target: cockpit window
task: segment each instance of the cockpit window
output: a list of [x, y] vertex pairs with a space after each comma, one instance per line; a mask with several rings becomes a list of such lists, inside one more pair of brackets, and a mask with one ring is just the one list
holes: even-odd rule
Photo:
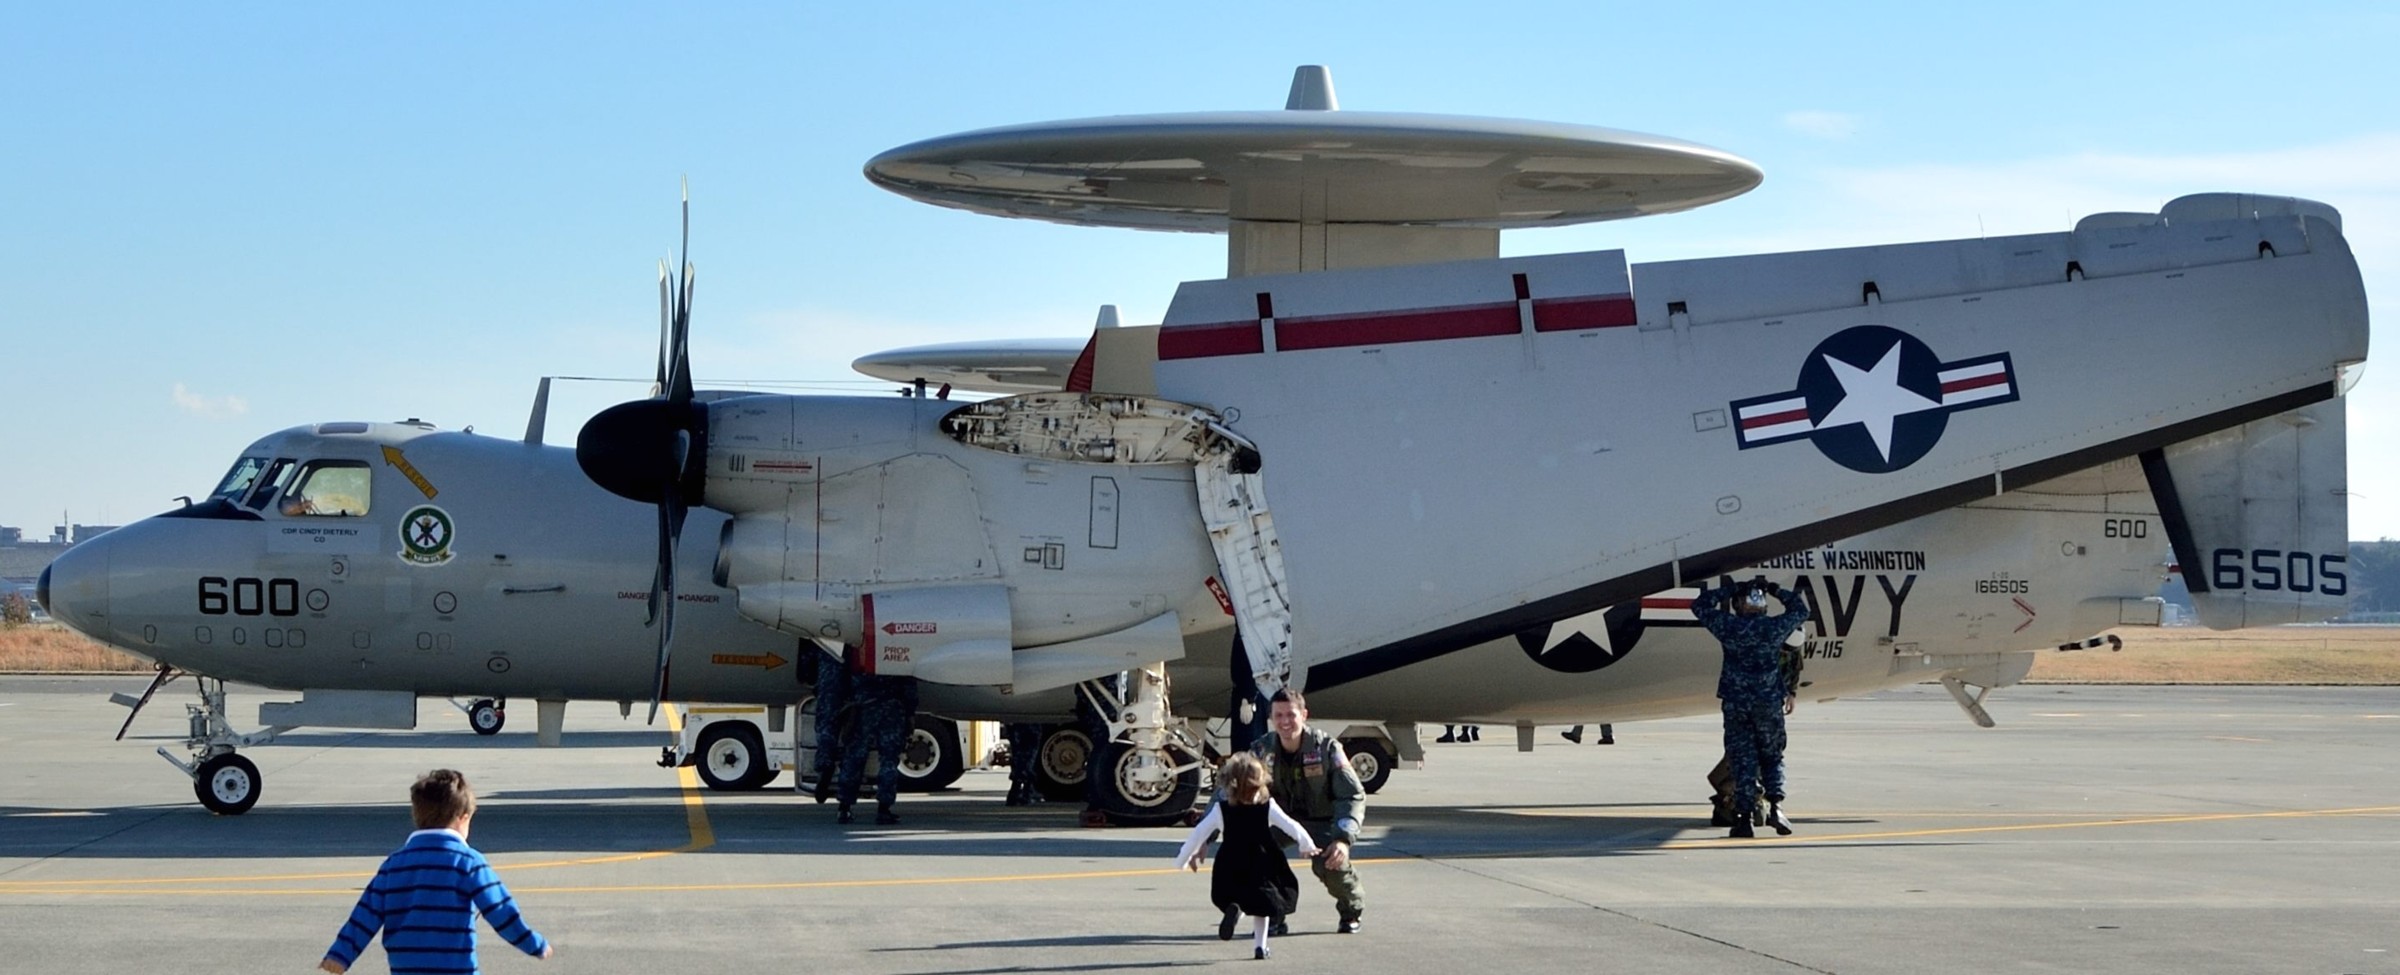
[[253, 487], [268, 464], [268, 458], [261, 456], [244, 456], [238, 460], [213, 492], [212, 497], [238, 501]]
[[245, 505], [253, 511], [261, 509], [288, 483], [295, 464], [290, 458], [277, 458], [267, 469], [265, 474], [258, 479], [258, 485], [251, 493]]
[[365, 462], [328, 460], [308, 462], [293, 479], [293, 486], [284, 493], [278, 509], [286, 516], [351, 517], [367, 515], [370, 506], [371, 469]]

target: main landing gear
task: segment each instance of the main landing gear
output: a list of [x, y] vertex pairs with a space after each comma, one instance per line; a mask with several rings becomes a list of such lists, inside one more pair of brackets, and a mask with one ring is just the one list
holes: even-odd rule
[[490, 736], [499, 733], [505, 725], [506, 715], [506, 699], [483, 698], [463, 705], [453, 698], [450, 703], [466, 714], [472, 729], [480, 736]]
[[1107, 722], [1107, 737], [1090, 756], [1087, 773], [1100, 775], [1095, 804], [1112, 826], [1155, 826], [1180, 824], [1190, 817], [1199, 799], [1206, 767], [1202, 748], [1184, 719], [1173, 718], [1169, 708], [1164, 663], [1128, 672], [1126, 693], [1120, 698], [1105, 681], [1088, 681], [1079, 687]]

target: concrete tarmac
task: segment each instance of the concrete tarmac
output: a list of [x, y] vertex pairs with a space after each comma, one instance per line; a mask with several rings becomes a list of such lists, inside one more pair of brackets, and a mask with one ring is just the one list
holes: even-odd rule
[[[1487, 728], [1480, 744], [1429, 745], [1425, 768], [1400, 770], [1371, 802], [1362, 869], [1370, 905], [1363, 934], [1334, 935], [1332, 905], [1303, 869], [1301, 909], [1268, 965], [1303, 971], [1494, 975], [1505, 972], [2400, 972], [2400, 688], [2017, 687], [1992, 695], [1998, 729], [1976, 729], [1930, 685], [1804, 708], [1791, 721], [1792, 837], [1734, 841], [1707, 827], [1704, 774], [1719, 754], [1713, 718], [1620, 725], [1615, 745], [1570, 745], [1543, 728], [1532, 753], [1517, 753], [1511, 729]], [[425, 701], [417, 732], [301, 731], [247, 753], [264, 772], [263, 802], [246, 816], [210, 816], [153, 747], [179, 749], [189, 684], [171, 685], [118, 743], [110, 691], [139, 692], [143, 679], [1, 677], [0, 699], [0, 972], [310, 972], [377, 863], [409, 831], [405, 786], [425, 768], [461, 768], [483, 797], [472, 835], [559, 954], [543, 964], [484, 934], [486, 971], [632, 973], [790, 970], [913, 973], [1087, 972], [1252, 964], [1247, 938], [1217, 942], [1205, 879], [1168, 869], [1181, 830], [1079, 830], [1072, 805], [1004, 808], [1005, 772], [973, 771], [946, 794], [902, 797], [900, 827], [844, 826], [780, 782], [757, 794], [712, 793], [654, 762], [666, 734], [619, 718], [613, 705], [571, 706], [564, 748], [535, 748], [529, 701], [500, 736], [479, 739], [446, 702]], [[280, 694], [235, 690], [237, 726]], [[385, 971], [378, 947], [354, 971]]]

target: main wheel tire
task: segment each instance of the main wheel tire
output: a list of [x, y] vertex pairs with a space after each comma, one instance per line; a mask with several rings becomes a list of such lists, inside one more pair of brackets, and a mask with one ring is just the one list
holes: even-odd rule
[[491, 736], [501, 731], [505, 723], [505, 712], [493, 699], [480, 699], [469, 705], [468, 715], [471, 727], [480, 736]]
[[1074, 725], [1047, 726], [1033, 757], [1033, 785], [1046, 799], [1053, 802], [1082, 801], [1086, 791], [1085, 781], [1092, 748], [1090, 737], [1081, 727]]
[[[1099, 805], [1112, 825], [1133, 827], [1182, 825], [1197, 803], [1202, 783], [1202, 768], [1199, 764], [1178, 774], [1162, 786], [1138, 787], [1129, 781], [1138, 751], [1127, 743], [1113, 742], [1103, 747], [1099, 767], [1109, 772], [1099, 791]], [[1179, 752], [1169, 751], [1171, 759], [1189, 759]]]
[[920, 715], [913, 720], [909, 736], [902, 746], [899, 790], [918, 793], [933, 792], [949, 787], [962, 777], [965, 770], [958, 725], [950, 720]]
[[227, 752], [209, 758], [200, 763], [195, 772], [194, 791], [199, 802], [213, 813], [224, 815], [239, 815], [251, 809], [259, 799], [263, 780], [254, 763], [236, 753]]
[[1354, 770], [1367, 793], [1374, 794], [1388, 781], [1395, 766], [1395, 755], [1379, 738], [1353, 738], [1341, 742]]
[[697, 747], [699, 777], [712, 789], [720, 791], [754, 791], [772, 781], [780, 772], [769, 763], [764, 742], [756, 728], [745, 721], [729, 720], [711, 724], [701, 732]]

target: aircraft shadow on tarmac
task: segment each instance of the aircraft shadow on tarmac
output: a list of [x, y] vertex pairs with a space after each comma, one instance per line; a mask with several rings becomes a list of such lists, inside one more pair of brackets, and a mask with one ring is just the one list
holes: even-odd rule
[[[899, 826], [839, 825], [833, 808], [776, 789], [736, 796], [709, 795], [703, 805], [715, 842], [688, 852], [692, 837], [681, 787], [662, 785], [580, 789], [494, 790], [486, 794], [472, 834], [476, 846], [494, 857], [599, 856], [672, 851], [693, 855], [1004, 857], [1105, 861], [1114, 866], [1165, 866], [1184, 828], [1077, 829], [1075, 802], [1012, 809], [980, 791], [901, 797]], [[54, 807], [0, 806], [0, 858], [74, 858], [242, 859], [382, 856], [411, 828], [405, 803], [276, 805], [273, 796], [246, 815], [220, 818], [186, 801], [62, 811]], [[1370, 812], [1371, 839], [1356, 851], [1360, 859], [1587, 858], [1637, 855], [1724, 837], [1723, 829], [1707, 826], [1705, 804], [1684, 808], [1654, 803], [1597, 803], [1541, 806], [1386, 806]], [[1832, 826], [1874, 825], [1874, 819], [1799, 817], [1800, 835], [1777, 845], [1803, 845], [1808, 834]]]
[[[463, 730], [455, 732], [426, 731], [408, 732], [380, 731], [315, 731], [286, 733], [275, 738], [275, 746], [299, 745], [321, 747], [400, 749], [455, 748], [529, 750], [539, 747], [533, 734], [482, 736]], [[672, 735], [660, 728], [646, 731], [577, 732], [561, 735], [560, 749], [616, 748], [648, 746], [654, 748], [672, 742]], [[182, 734], [128, 734], [127, 739], [172, 744], [183, 742]]]

